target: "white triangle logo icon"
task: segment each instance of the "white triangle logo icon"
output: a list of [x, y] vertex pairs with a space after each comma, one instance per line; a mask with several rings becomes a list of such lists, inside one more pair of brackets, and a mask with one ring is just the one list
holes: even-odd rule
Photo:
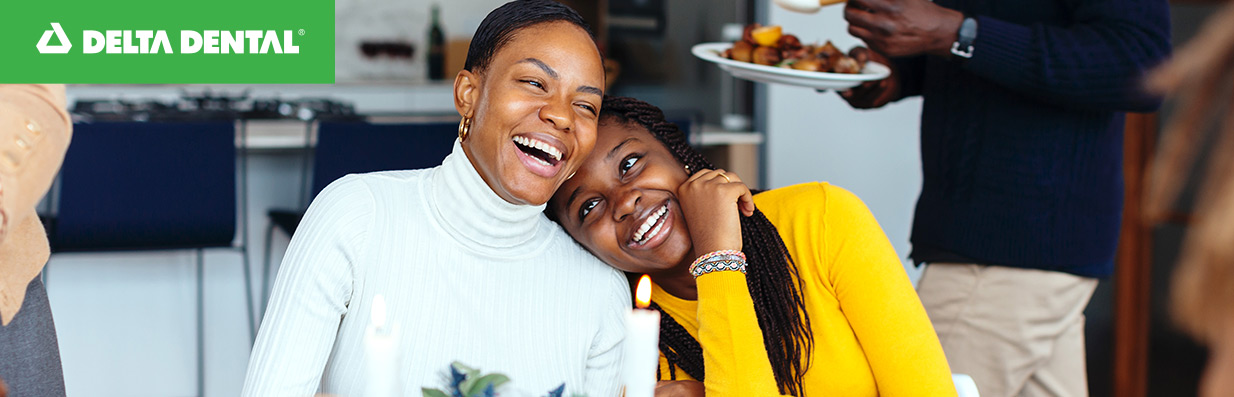
[[[45, 54], [64, 54], [68, 53], [72, 45], [59, 23], [52, 22], [51, 25], [53, 29], [44, 32], [36, 47], [39, 52]], [[54, 46], [48, 45], [53, 32], [61, 44]]]

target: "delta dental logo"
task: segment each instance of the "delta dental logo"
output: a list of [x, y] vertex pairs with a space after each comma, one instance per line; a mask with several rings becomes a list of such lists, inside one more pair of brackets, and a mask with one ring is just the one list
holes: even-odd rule
[[[306, 35], [304, 28], [297, 31], [283, 30], [280, 38], [279, 32], [272, 30], [206, 30], [202, 31], [186, 30], [179, 31], [179, 54], [299, 54], [299, 46], [294, 44], [294, 37]], [[165, 30], [82, 30], [82, 54], [173, 54], [172, 41]], [[60, 24], [52, 21], [52, 30], [45, 31], [36, 45], [38, 52], [42, 54], [68, 54], [74, 46]], [[60, 44], [51, 45], [53, 35]]]
[[205, 2], [129, 2], [119, 5], [97, 0], [11, 1], [0, 7], [0, 16], [11, 15], [15, 18], [0, 25], [0, 84], [23, 84], [52, 82], [72, 84], [333, 84], [336, 76], [336, 57], [334, 1], [316, 0], [212, 0]]

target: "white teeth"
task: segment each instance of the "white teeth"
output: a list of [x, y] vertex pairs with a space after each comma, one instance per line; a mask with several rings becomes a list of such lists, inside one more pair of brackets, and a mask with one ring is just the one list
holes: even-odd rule
[[[633, 236], [635, 242], [643, 242], [645, 237], [649, 239], [657, 235], [664, 224], [657, 225], [658, 222], [667, 211], [667, 205], [660, 208], [657, 212], [648, 217], [647, 221], [642, 224]], [[655, 228], [651, 229], [654, 224]], [[649, 228], [651, 232], [648, 234]]]
[[553, 165], [544, 160], [534, 156], [527, 156], [529, 157], [533, 160], [541, 163], [547, 166], [551, 166]]
[[663, 223], [659, 223], [647, 234], [646, 239], [649, 240], [657, 236], [663, 226]]
[[532, 138], [523, 136], [517, 136], [512, 139], [517, 143], [524, 146], [542, 151], [553, 157], [555, 160], [560, 161], [562, 157], [562, 152], [552, 145], [546, 142]]

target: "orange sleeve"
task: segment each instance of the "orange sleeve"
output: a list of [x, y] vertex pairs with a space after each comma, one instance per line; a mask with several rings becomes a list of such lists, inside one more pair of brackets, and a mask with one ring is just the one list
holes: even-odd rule
[[842, 188], [826, 185], [823, 248], [820, 260], [830, 265], [826, 275], [834, 286], [839, 303], [858, 339], [872, 369], [880, 396], [955, 396], [956, 392], [944, 353], [925, 311], [891, 244], [873, 216], [861, 200]]
[[779, 395], [777, 383], [765, 349], [763, 335], [758, 323], [752, 300], [749, 295], [745, 274], [732, 271], [720, 271], [702, 275], [697, 280], [698, 298], [699, 341], [703, 349], [704, 363], [706, 370], [704, 385], [708, 396], [766, 396]]

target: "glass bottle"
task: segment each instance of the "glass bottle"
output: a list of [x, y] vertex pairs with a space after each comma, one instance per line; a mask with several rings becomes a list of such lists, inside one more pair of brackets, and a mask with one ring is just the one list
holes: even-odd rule
[[438, 4], [433, 4], [431, 13], [432, 17], [429, 32], [429, 51], [427, 59], [428, 65], [428, 78], [431, 80], [442, 80], [445, 76], [445, 44], [444, 35], [440, 25], [440, 8]]

